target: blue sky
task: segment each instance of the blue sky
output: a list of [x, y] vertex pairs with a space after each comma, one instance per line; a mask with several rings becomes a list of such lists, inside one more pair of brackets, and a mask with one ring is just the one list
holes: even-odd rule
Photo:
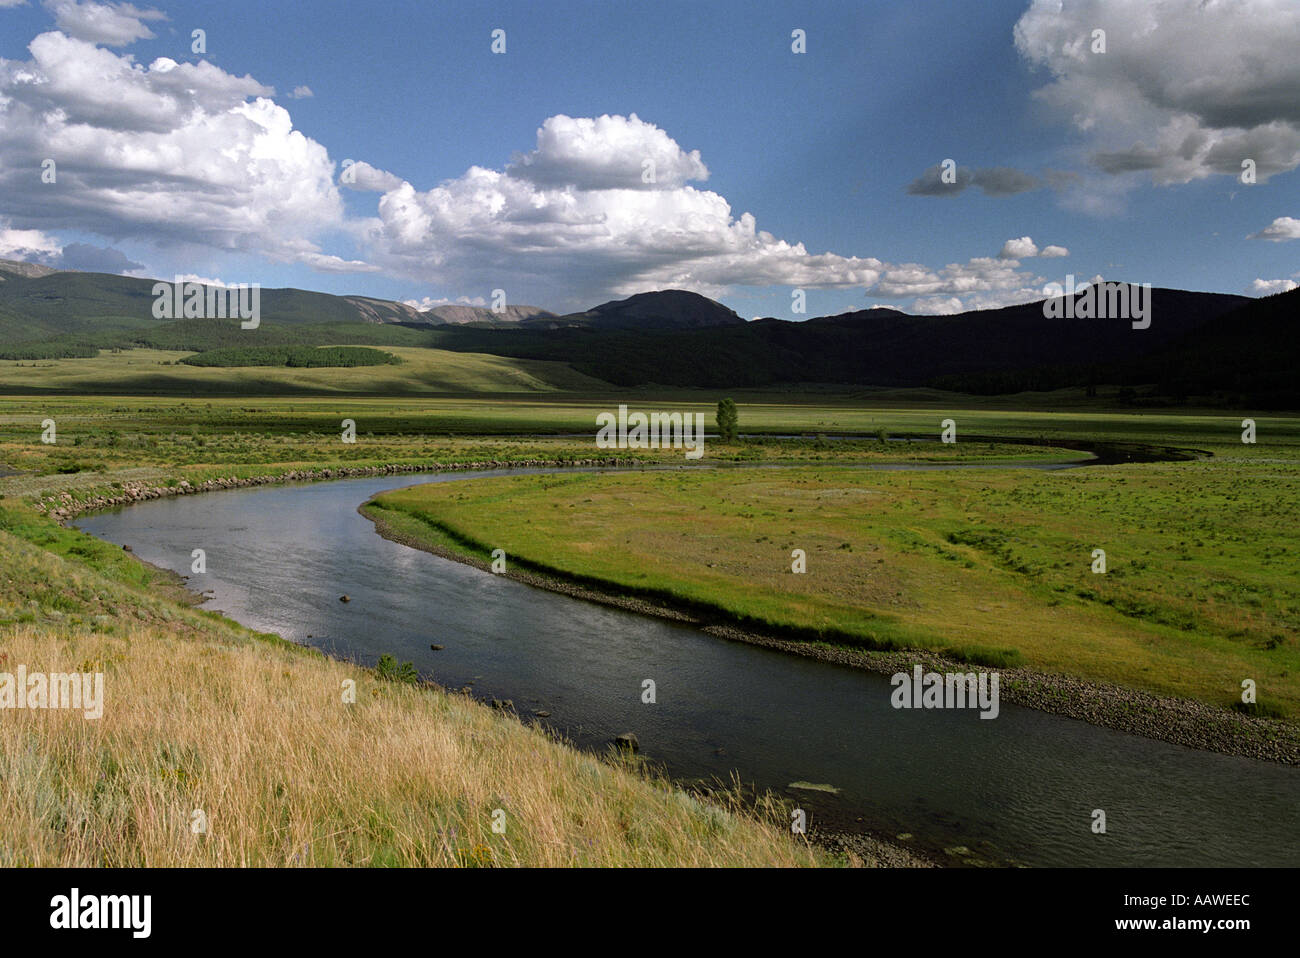
[[[0, 0], [0, 256], [169, 278], [175, 274], [411, 300], [485, 302], [501, 287], [510, 301], [570, 310], [643, 289], [684, 286], [716, 297], [746, 316], [791, 314], [792, 289], [805, 290], [808, 316], [887, 303], [918, 312], [947, 312], [1039, 298], [1042, 284], [1072, 275], [1259, 295], [1300, 280], [1300, 66], [1300, 3], [1262, 0], [1206, 10], [1191, 0], [1154, 6], [1109, 0], [852, 3], [310, 3], [223, 2], [140, 5]], [[933, 168], [951, 157], [961, 174], [958, 184], [940, 183]], [[344, 159], [367, 163], [359, 189], [342, 178]], [[41, 184], [41, 162], [55, 160], [58, 182]], [[1257, 163], [1257, 183], [1240, 182], [1241, 161]], [[192, 29], [206, 30], [206, 53], [191, 52]], [[792, 30], [806, 30], [806, 53], [792, 52]], [[641, 180], [645, 157], [657, 161], [657, 182]], [[505, 54], [490, 50], [496, 28], [505, 30]], [[1094, 51], [1096, 28], [1105, 29], [1106, 51]]]

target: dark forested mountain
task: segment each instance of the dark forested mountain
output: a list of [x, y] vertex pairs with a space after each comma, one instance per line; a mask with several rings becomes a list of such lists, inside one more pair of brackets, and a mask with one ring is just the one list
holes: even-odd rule
[[692, 292], [674, 289], [637, 294], [622, 300], [609, 301], [583, 312], [570, 314], [545, 324], [551, 328], [566, 326], [586, 326], [598, 329], [616, 329], [665, 330], [744, 325], [746, 321], [732, 310], [713, 300]]
[[1150, 300], [1150, 326], [1136, 330], [1128, 318], [1047, 318], [1042, 302], [948, 316], [913, 316], [889, 309], [872, 309], [798, 322], [769, 318], [746, 323], [685, 329], [571, 328], [485, 331], [458, 330], [439, 341], [444, 348], [568, 362], [586, 374], [627, 386], [650, 384], [713, 387], [753, 387], [795, 383], [835, 383], [890, 386], [939, 385], [973, 391], [997, 382], [1010, 392], [1084, 382], [1093, 368], [1110, 367], [1166, 349], [1200, 326], [1251, 300], [1238, 296], [1154, 288]]
[[1251, 301], [1196, 328], [1173, 345], [1132, 364], [1125, 372], [1129, 381], [1156, 384], [1161, 395], [1177, 398], [1219, 395], [1228, 402], [1277, 409], [1300, 409], [1300, 337], [1297, 333], [1297, 323], [1300, 319], [1300, 288]]

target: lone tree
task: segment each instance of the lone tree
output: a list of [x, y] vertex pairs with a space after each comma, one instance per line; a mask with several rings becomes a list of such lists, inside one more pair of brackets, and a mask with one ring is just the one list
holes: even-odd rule
[[738, 438], [738, 413], [735, 401], [727, 397], [718, 402], [716, 416], [717, 425], [721, 441], [725, 443], [735, 443]]

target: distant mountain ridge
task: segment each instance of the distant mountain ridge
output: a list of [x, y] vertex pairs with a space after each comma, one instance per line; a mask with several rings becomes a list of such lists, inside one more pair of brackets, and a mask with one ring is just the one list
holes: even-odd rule
[[[406, 303], [358, 295], [339, 295], [289, 288], [261, 290], [261, 310], [264, 322], [276, 324], [312, 324], [353, 323], [406, 325], [558, 328], [568, 326], [617, 329], [681, 329], [744, 324], [744, 320], [721, 303], [682, 289], [650, 292], [600, 304], [586, 311], [561, 316], [535, 305], [507, 305], [497, 312], [487, 307], [448, 304], [423, 311]], [[18, 261], [0, 260], [0, 336], [30, 341], [56, 335], [80, 335], [147, 327], [157, 322], [152, 313], [154, 285], [162, 280], [48, 268]]]
[[359, 296], [347, 296], [342, 297], [357, 309], [364, 321], [377, 324], [388, 323], [417, 323], [426, 321], [422, 312], [404, 303]]
[[1300, 337], [1295, 333], [1300, 314], [1300, 288], [1257, 299], [1248, 299], [1244, 304], [1197, 327], [1169, 348], [1134, 363], [1121, 371], [1132, 382], [1154, 382], [1160, 394], [1178, 399], [1219, 394], [1234, 405], [1254, 405], [1266, 409], [1300, 409]]
[[[1138, 360], [1162, 354], [1211, 321], [1257, 302], [1241, 295], [1150, 289], [1150, 327], [1136, 330], [1130, 317], [1050, 319], [1048, 306], [1064, 304], [1043, 301], [953, 315], [912, 316], [892, 309], [868, 309], [796, 322], [773, 318], [731, 325], [676, 329], [566, 327], [553, 329], [455, 330], [439, 341], [444, 348], [570, 363], [577, 371], [626, 387], [768, 388], [788, 384], [820, 383], [896, 387], [930, 386], [956, 391], [999, 394], [1118, 380], [1098, 377], [1136, 374]], [[1271, 347], [1253, 342], [1246, 351], [1259, 352]]]
[[37, 278], [49, 275], [59, 271], [49, 267], [18, 261], [0, 259], [0, 283], [5, 280], [5, 274], [26, 278]]
[[[622, 387], [765, 388], [812, 383], [894, 387], [927, 386], [951, 391], [994, 395], [1099, 383], [1156, 383], [1166, 394], [1246, 398], [1278, 408], [1300, 404], [1294, 373], [1297, 358], [1292, 329], [1300, 310], [1300, 290], [1256, 300], [1236, 295], [1155, 288], [1150, 291], [1150, 327], [1136, 330], [1128, 318], [1052, 318], [1051, 300], [951, 315], [916, 316], [880, 307], [794, 321], [771, 317], [748, 322], [722, 304], [687, 290], [650, 291], [564, 315], [521, 304], [496, 313], [485, 307], [448, 304], [426, 312], [396, 301], [291, 289], [262, 289], [259, 342], [269, 345], [409, 345], [567, 363], [579, 373]], [[87, 346], [199, 350], [244, 344], [248, 335], [230, 320], [157, 320], [152, 315], [154, 280], [71, 271], [0, 260], [0, 342], [14, 357], [39, 358], [46, 343], [51, 357], [84, 355]]]
[[518, 323], [530, 320], [554, 317], [554, 313], [536, 306], [524, 305], [507, 305], [496, 311], [490, 308], [457, 304], [447, 304], [427, 311], [420, 315], [427, 317], [434, 317], [442, 323], [449, 325], [464, 325], [477, 323], [494, 326]]

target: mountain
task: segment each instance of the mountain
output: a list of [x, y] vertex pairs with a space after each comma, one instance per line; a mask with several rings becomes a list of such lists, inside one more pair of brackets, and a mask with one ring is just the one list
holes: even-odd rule
[[583, 312], [564, 315], [545, 325], [552, 329], [566, 326], [583, 326], [600, 329], [666, 330], [745, 325], [746, 321], [732, 310], [713, 300], [698, 294], [683, 290], [673, 289], [637, 294], [622, 300], [610, 301]]
[[[363, 296], [340, 296], [300, 289], [261, 289], [260, 296], [261, 319], [266, 326], [362, 323], [371, 325], [505, 327], [529, 325], [542, 329], [566, 326], [618, 329], [682, 329], [745, 324], [743, 319], [719, 303], [698, 294], [676, 290], [640, 294], [562, 317], [537, 306], [511, 305], [496, 313], [491, 308], [449, 304], [424, 312], [404, 303]], [[155, 280], [100, 273], [55, 270], [33, 264], [0, 260], [0, 336], [34, 342], [54, 336], [100, 337], [112, 333], [126, 334], [167, 322], [153, 317]]]
[[1258, 299], [1247, 300], [1243, 305], [1205, 323], [1166, 348], [1132, 363], [1122, 370], [1131, 382], [1154, 383], [1161, 395], [1179, 399], [1194, 396], [1221, 400], [1226, 403], [1269, 409], [1300, 409], [1300, 336], [1296, 336], [1296, 323], [1300, 316], [1300, 288]]
[[438, 343], [443, 348], [567, 362], [583, 373], [624, 386], [656, 385], [734, 388], [816, 383], [896, 386], [937, 385], [950, 390], [1012, 392], [1057, 386], [1046, 383], [1086, 382], [1092, 369], [1145, 356], [1174, 344], [1189, 332], [1250, 300], [1240, 296], [1153, 288], [1150, 294], [1150, 327], [1135, 330], [1128, 319], [1049, 319], [1043, 302], [944, 316], [913, 316], [889, 309], [871, 309], [797, 322], [771, 318], [725, 325], [684, 328], [613, 328], [590, 324], [551, 329], [456, 330]]
[[[0, 336], [36, 340], [61, 335], [90, 336], [152, 328], [166, 321], [153, 318], [155, 280], [79, 271], [59, 271], [36, 265], [0, 259]], [[551, 318], [554, 314], [535, 306], [508, 306], [500, 315], [487, 308], [451, 305], [424, 312], [402, 302], [355, 295], [341, 296], [300, 289], [262, 289], [259, 296], [262, 320], [267, 326], [345, 324], [440, 326], [461, 324], [512, 325], [526, 320]]]
[[345, 296], [344, 299], [355, 307], [365, 322], [376, 324], [391, 323], [419, 323], [428, 321], [424, 313], [404, 303], [358, 296]]
[[[718, 302], [683, 289], [643, 293], [561, 317], [532, 306], [512, 306], [499, 314], [483, 307], [448, 305], [425, 312], [395, 301], [291, 289], [263, 289], [258, 342], [262, 345], [371, 345], [420, 346], [566, 363], [579, 373], [620, 386], [664, 386], [721, 389], [813, 384], [932, 388], [989, 395], [1106, 383], [1137, 387], [1176, 399], [1197, 396], [1219, 404], [1255, 403], [1266, 409], [1300, 407], [1294, 373], [1299, 357], [1292, 328], [1300, 306], [1300, 290], [1256, 300], [1241, 296], [1168, 289], [1150, 290], [1148, 326], [1136, 329], [1128, 318], [1050, 318], [1080, 309], [1085, 295], [947, 316], [916, 316], [881, 307], [795, 321], [770, 317], [748, 322]], [[0, 349], [11, 359], [75, 357], [96, 346], [199, 350], [248, 344], [248, 335], [235, 320], [162, 320], [153, 318], [155, 280], [70, 271], [0, 260]]]
[[479, 324], [493, 326], [510, 325], [530, 320], [551, 318], [556, 315], [539, 307], [523, 305], [505, 306], [499, 313], [487, 307], [450, 304], [437, 307], [422, 314], [424, 321], [432, 321], [429, 317], [435, 318], [438, 322], [448, 325], [460, 325]]
[[5, 280], [6, 274], [23, 278], [32, 278], [50, 275], [58, 270], [49, 267], [17, 261], [0, 259], [0, 283]]
[[[144, 331], [155, 331], [162, 327], [209, 322], [201, 320], [183, 320], [177, 323], [153, 317], [154, 287], [158, 280], [79, 271], [57, 271], [29, 264], [0, 261], [0, 336], [6, 343], [43, 341], [55, 337], [73, 337], [88, 341], [130, 341]], [[359, 296], [341, 296], [293, 288], [260, 290], [261, 323], [267, 327], [345, 324], [429, 324], [424, 314], [402, 303]]]

